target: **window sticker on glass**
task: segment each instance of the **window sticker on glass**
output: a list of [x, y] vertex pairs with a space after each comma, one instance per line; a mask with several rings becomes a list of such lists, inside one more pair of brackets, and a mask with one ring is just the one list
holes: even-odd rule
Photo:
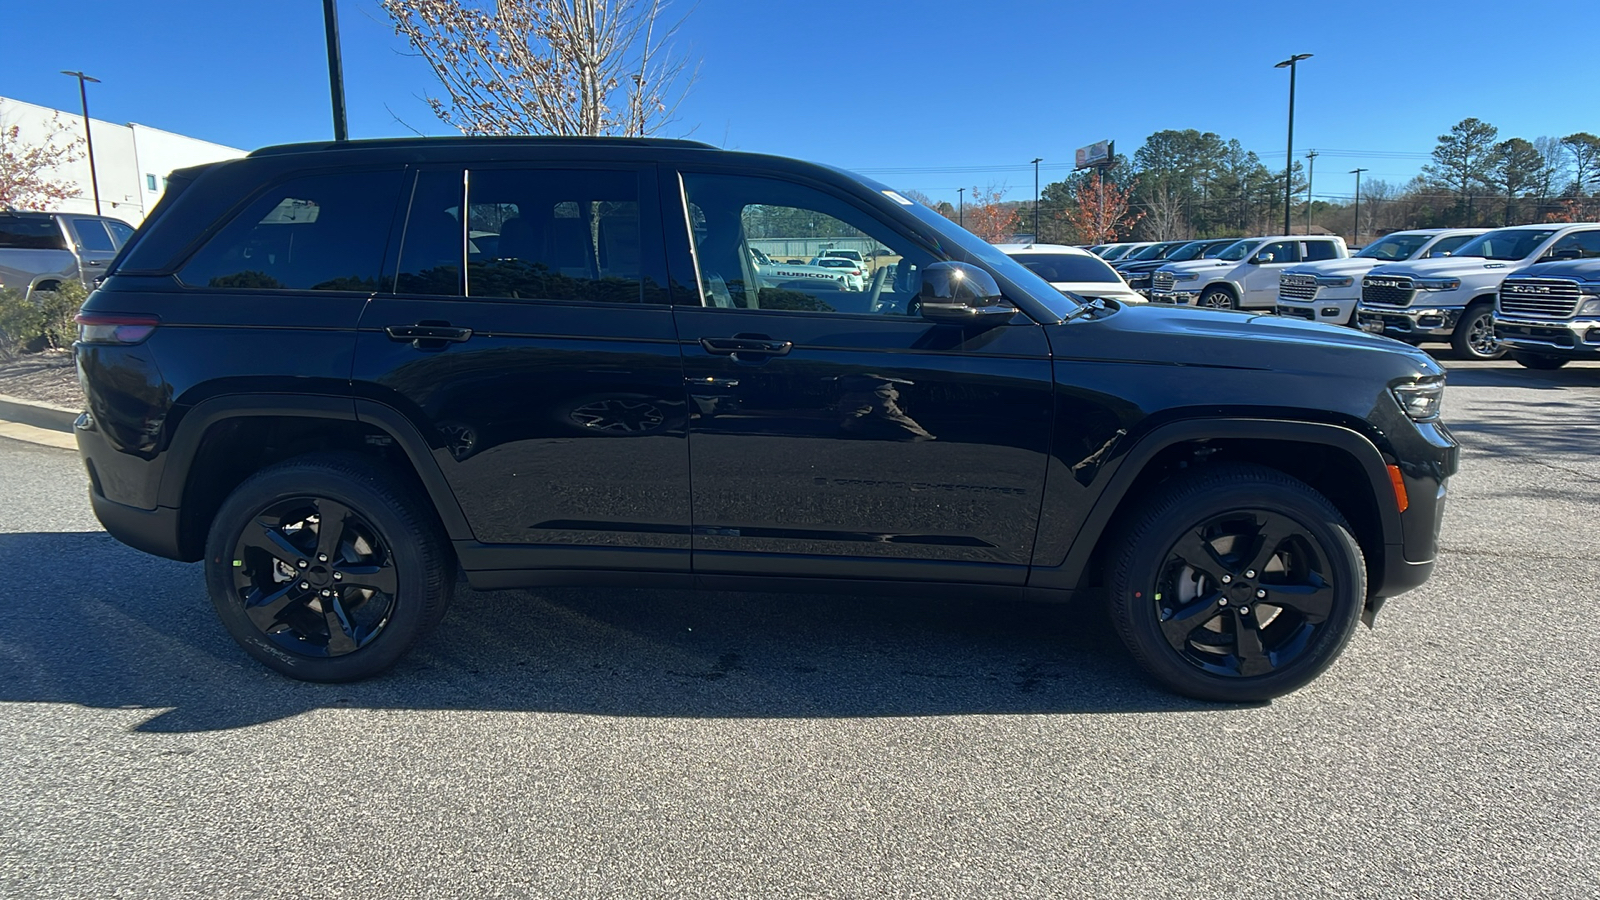
[[913, 206], [913, 202], [895, 191], [886, 189], [882, 191], [885, 196], [904, 206]]

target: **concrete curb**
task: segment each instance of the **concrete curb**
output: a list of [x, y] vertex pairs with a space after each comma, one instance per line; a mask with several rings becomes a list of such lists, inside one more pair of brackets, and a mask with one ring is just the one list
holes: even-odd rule
[[0, 394], [0, 420], [23, 424], [42, 429], [72, 434], [74, 423], [81, 411], [43, 402], [27, 400]]

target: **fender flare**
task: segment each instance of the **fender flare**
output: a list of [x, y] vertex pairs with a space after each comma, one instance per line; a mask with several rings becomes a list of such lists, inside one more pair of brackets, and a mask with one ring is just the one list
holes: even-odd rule
[[1059, 567], [1033, 567], [1028, 586], [1072, 590], [1078, 583], [1109, 524], [1121, 508], [1137, 478], [1160, 452], [1176, 444], [1205, 439], [1290, 441], [1328, 446], [1349, 454], [1365, 472], [1379, 513], [1383, 545], [1397, 548], [1402, 542], [1401, 518], [1394, 504], [1381, 502], [1393, 489], [1381, 450], [1363, 434], [1346, 427], [1324, 423], [1250, 418], [1184, 419], [1159, 426], [1136, 441], [1108, 473], [1103, 473], [1104, 483]]
[[167, 461], [158, 494], [158, 506], [180, 508], [192, 463], [207, 433], [222, 420], [245, 417], [276, 417], [333, 419], [368, 424], [386, 433], [407, 456], [451, 540], [472, 540], [470, 527], [424, 436], [400, 413], [379, 403], [346, 397], [272, 393], [268, 394], [230, 394], [211, 397], [195, 405], [181, 417], [166, 449]]

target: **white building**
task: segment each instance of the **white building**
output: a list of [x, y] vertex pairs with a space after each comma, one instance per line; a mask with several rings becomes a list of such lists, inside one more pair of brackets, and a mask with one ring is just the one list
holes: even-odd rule
[[[137, 226], [163, 194], [167, 175], [173, 170], [204, 163], [244, 156], [246, 151], [133, 123], [122, 125], [91, 118], [101, 214]], [[84, 120], [80, 112], [65, 111], [0, 97], [0, 127], [18, 126], [20, 143], [39, 143], [60, 126], [64, 129], [63, 140], [81, 140], [84, 135]], [[77, 160], [53, 174], [53, 178], [73, 183], [79, 191], [78, 196], [61, 202], [51, 211], [95, 213], [95, 203], [86, 148], [80, 144]]]

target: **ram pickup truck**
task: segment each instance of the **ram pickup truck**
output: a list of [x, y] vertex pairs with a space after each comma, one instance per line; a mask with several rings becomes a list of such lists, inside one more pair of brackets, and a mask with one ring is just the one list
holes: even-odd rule
[[0, 289], [11, 289], [25, 295], [38, 291], [53, 290], [64, 281], [78, 281], [88, 288], [102, 275], [120, 248], [133, 235], [133, 229], [121, 221], [101, 216], [42, 212], [28, 212], [0, 209]]
[[1149, 297], [1153, 272], [1165, 266], [1177, 262], [1213, 258], [1237, 241], [1232, 238], [1189, 241], [1160, 259], [1133, 261], [1119, 261], [1114, 267], [1129, 286], [1145, 299]]
[[1502, 280], [1494, 315], [1494, 332], [1497, 339], [1517, 363], [1532, 369], [1556, 369], [1573, 360], [1600, 360], [1600, 253], [1590, 253], [1585, 259], [1536, 264]]
[[1241, 240], [1214, 258], [1171, 264], [1156, 271], [1152, 277], [1150, 298], [1152, 302], [1223, 309], [1274, 309], [1277, 301], [1279, 273], [1291, 265], [1306, 262], [1348, 258], [1349, 254], [1343, 239], [1336, 236], [1273, 236]]
[[1493, 319], [1495, 299], [1501, 283], [1508, 275], [1537, 262], [1579, 258], [1600, 253], [1600, 223], [1520, 225], [1490, 231], [1464, 244], [1449, 258], [1420, 260], [1377, 267], [1365, 276], [1357, 315], [1359, 327], [1371, 333], [1382, 334], [1411, 343], [1449, 342], [1459, 357], [1481, 360], [1500, 359], [1506, 352], [1495, 336]]
[[1361, 277], [1378, 266], [1396, 262], [1448, 256], [1471, 238], [1484, 233], [1487, 229], [1425, 229], [1392, 233], [1374, 241], [1352, 257], [1305, 264], [1287, 269], [1280, 274], [1277, 313], [1329, 324], [1354, 325], [1354, 314], [1361, 295]]

